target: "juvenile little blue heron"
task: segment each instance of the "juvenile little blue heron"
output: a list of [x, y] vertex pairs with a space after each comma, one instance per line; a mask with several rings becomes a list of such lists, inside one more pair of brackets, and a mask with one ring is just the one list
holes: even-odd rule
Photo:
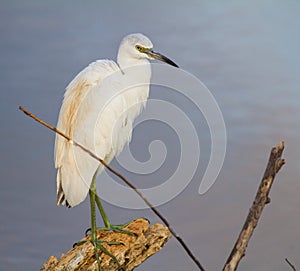
[[[92, 63], [80, 72], [69, 84], [66, 89], [58, 120], [57, 128], [71, 138], [82, 144], [86, 147], [96, 151], [97, 155], [103, 159], [106, 163], [110, 163], [114, 156], [120, 153], [126, 143], [130, 142], [132, 131], [132, 126], [135, 119], [140, 113], [148, 98], [151, 73], [151, 67], [148, 59], [154, 59], [162, 61], [173, 66], [178, 67], [174, 62], [159, 53], [153, 51], [153, 43], [145, 36], [138, 33], [124, 37], [119, 47], [117, 62], [109, 60], [98, 60]], [[94, 246], [99, 268], [100, 267], [97, 249], [102, 247], [96, 237], [96, 205], [100, 211], [106, 230], [121, 231], [125, 225], [112, 225], [106, 215], [96, 191], [96, 178], [104, 169], [103, 165], [82, 151], [75, 151], [75, 146], [57, 134], [55, 144], [55, 166], [57, 170], [57, 204], [72, 207], [77, 205], [83, 201], [89, 191], [91, 214], [91, 234], [90, 241]], [[95, 122], [95, 111], [101, 111], [100, 107], [103, 103], [101, 94], [95, 98], [87, 98], [88, 94], [92, 92], [99, 93], [104, 92], [103, 88], [105, 81], [112, 73], [121, 72], [126, 77], [126, 69], [135, 66], [140, 69], [139, 76], [143, 77], [143, 82], [149, 83], [134, 87], [133, 91], [120, 93], [116, 98], [105, 104], [105, 108], [102, 112], [99, 120]], [[111, 82], [116, 86], [120, 82]]]

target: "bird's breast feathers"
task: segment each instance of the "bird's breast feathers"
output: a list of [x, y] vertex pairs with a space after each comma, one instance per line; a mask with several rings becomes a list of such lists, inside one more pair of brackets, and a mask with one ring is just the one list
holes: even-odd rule
[[[95, 153], [102, 159], [109, 163], [112, 158], [122, 150], [124, 146], [131, 138], [133, 122], [145, 104], [148, 97], [149, 89], [150, 71], [149, 67], [135, 71], [121, 71], [119, 67], [115, 62], [107, 60], [99, 60], [92, 63], [78, 74], [70, 83], [66, 90], [57, 125], [58, 129], [65, 133], [74, 140], [83, 145]], [[58, 170], [58, 191], [62, 188], [66, 198], [71, 205], [77, 204], [79, 200], [83, 200], [88, 191], [92, 176], [97, 170], [100, 174], [99, 163], [82, 151], [76, 148], [63, 138], [57, 135], [55, 145], [55, 165]], [[77, 185], [82, 189], [76, 189], [70, 184], [75, 182], [79, 182], [85, 185]], [[140, 81], [136, 82], [134, 78], [139, 78]]]

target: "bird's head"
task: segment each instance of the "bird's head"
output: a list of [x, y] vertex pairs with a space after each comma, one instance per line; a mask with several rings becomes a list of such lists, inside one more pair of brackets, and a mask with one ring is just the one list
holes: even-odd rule
[[142, 34], [138, 33], [134, 34], [131, 34], [124, 37], [120, 45], [119, 49], [118, 58], [118, 63], [123, 57], [122, 61], [125, 58], [130, 59], [152, 59], [159, 60], [175, 67], [179, 66], [176, 64], [171, 60], [165, 56], [157, 52], [153, 52], [153, 45], [149, 38], [148, 38]]

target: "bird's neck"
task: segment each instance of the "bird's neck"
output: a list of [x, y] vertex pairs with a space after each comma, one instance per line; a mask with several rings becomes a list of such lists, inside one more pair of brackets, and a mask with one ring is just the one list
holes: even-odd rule
[[117, 59], [118, 64], [122, 70], [133, 66], [140, 65], [150, 65], [149, 61], [146, 59], [140, 59], [132, 57], [132, 55], [130, 55], [125, 47], [121, 45], [119, 48]]
[[118, 64], [122, 70], [123, 69], [130, 68], [130, 67], [138, 65], [150, 65], [150, 62], [146, 59], [138, 59], [130, 57], [127, 57], [123, 55], [118, 55], [118, 59], [117, 60]]
[[149, 90], [149, 84], [151, 75], [151, 67], [150, 62], [146, 59], [141, 59], [135, 58], [130, 55], [125, 51], [123, 51], [121, 46], [119, 50], [117, 61], [120, 69], [121, 69], [123, 75], [127, 75], [126, 77], [127, 83], [129, 82], [133, 84], [146, 84], [148, 85], [147, 90], [147, 94]]

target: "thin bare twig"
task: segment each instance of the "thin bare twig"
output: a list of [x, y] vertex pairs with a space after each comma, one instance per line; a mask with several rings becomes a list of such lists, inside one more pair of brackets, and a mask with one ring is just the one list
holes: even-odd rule
[[166, 218], [154, 207], [136, 187], [123, 176], [108, 165], [105, 161], [100, 158], [95, 154], [85, 147], [79, 143], [73, 140], [62, 132], [53, 126], [42, 120], [21, 106], [19, 106], [19, 109], [28, 116], [44, 126], [58, 134], [63, 137], [75, 146], [80, 148], [102, 164], [110, 171], [124, 182], [138, 194], [139, 196], [146, 204], [161, 220], [169, 229], [170, 232], [181, 245], [192, 260], [201, 271], [205, 271], [205, 270], [200, 263], [198, 259], [194, 255], [187, 245], [183, 240], [175, 231], [170, 225]]
[[270, 202], [269, 193], [273, 183], [273, 181], [277, 173], [280, 169], [285, 163], [285, 160], [281, 158], [284, 148], [284, 143], [282, 140], [276, 147], [272, 148], [268, 163], [263, 177], [257, 192], [255, 199], [246, 219], [245, 223], [239, 236], [223, 269], [223, 271], [235, 271], [240, 261], [245, 254], [246, 248], [261, 215], [265, 205]]
[[294, 271], [296, 271], [296, 269], [294, 265], [286, 258], [285, 259], [285, 260], [288, 264], [293, 270]]

